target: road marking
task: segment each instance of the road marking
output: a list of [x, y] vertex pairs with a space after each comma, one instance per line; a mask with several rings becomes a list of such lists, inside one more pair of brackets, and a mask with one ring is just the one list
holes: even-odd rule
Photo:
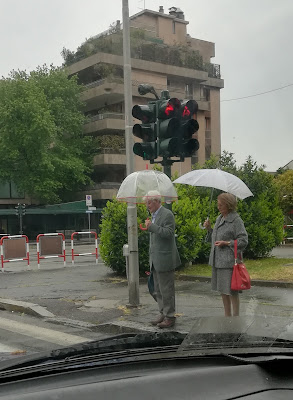
[[15, 321], [3, 318], [0, 318], [0, 328], [9, 331], [44, 341], [64, 346], [68, 346], [73, 345], [84, 342], [90, 341], [90, 339], [84, 337], [73, 335], [50, 329], [34, 326], [20, 322]]
[[3, 352], [8, 352], [10, 353], [15, 352], [20, 350], [15, 347], [14, 348], [4, 344], [0, 343], [0, 353]]

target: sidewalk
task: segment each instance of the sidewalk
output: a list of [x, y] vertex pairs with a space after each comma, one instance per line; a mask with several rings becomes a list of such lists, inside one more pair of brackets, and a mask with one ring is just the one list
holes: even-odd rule
[[[42, 318], [47, 321], [81, 327], [94, 331], [112, 334], [124, 332], [153, 332], [159, 329], [150, 325], [150, 321], [158, 314], [157, 305], [148, 292], [146, 279], [141, 279], [139, 288], [140, 298], [140, 305], [136, 308], [128, 308], [129, 298], [127, 280], [117, 276], [99, 260], [97, 266], [93, 256], [78, 257], [73, 268], [69, 259], [64, 269], [62, 260], [45, 260], [41, 262], [41, 269], [37, 269], [36, 258], [32, 254], [31, 268], [28, 272], [25, 262], [10, 263], [5, 266], [6, 272], [1, 275], [0, 287], [1, 291], [0, 308], [17, 312], [26, 313]], [[223, 316], [222, 300], [220, 295], [211, 291], [209, 278], [192, 277], [192, 280], [176, 280], [176, 312], [177, 320], [175, 329], [181, 332], [189, 332], [193, 325], [195, 318], [202, 316]], [[289, 288], [278, 287], [275, 282], [271, 283], [274, 287], [258, 286], [254, 282], [251, 290], [241, 293], [241, 314], [252, 314], [281, 315], [292, 319], [293, 309], [293, 289]]]

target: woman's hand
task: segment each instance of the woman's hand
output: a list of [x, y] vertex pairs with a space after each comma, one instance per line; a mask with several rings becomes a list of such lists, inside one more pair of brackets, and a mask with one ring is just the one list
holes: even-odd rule
[[226, 247], [230, 245], [230, 242], [228, 241], [216, 241], [215, 244], [215, 246], [222, 247]]
[[211, 229], [211, 223], [209, 219], [206, 219], [203, 225], [209, 232]]

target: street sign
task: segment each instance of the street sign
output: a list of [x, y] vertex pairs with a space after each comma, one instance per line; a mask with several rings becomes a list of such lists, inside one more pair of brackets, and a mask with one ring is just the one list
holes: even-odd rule
[[86, 206], [92, 206], [92, 195], [86, 195]]
[[88, 209], [88, 210], [95, 211], [96, 209], [96, 207], [92, 206], [94, 207], [89, 206]]
[[86, 210], [86, 213], [90, 214], [94, 212], [91, 210]]

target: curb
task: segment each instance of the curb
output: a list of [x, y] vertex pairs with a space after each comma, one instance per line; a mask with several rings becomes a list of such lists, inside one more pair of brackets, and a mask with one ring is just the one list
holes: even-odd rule
[[[293, 288], [293, 282], [278, 281], [258, 280], [251, 280], [251, 285], [254, 286], [270, 287], [283, 288]], [[209, 282], [211, 281], [211, 277], [197, 276], [191, 275], [187, 275], [181, 274], [183, 275], [179, 275], [175, 278], [178, 280], [186, 281], [201, 282]]]
[[53, 318], [56, 316], [50, 312], [45, 308], [36, 304], [8, 299], [0, 299], [0, 309], [4, 309], [8, 311], [14, 311], [31, 315], [44, 318]]

